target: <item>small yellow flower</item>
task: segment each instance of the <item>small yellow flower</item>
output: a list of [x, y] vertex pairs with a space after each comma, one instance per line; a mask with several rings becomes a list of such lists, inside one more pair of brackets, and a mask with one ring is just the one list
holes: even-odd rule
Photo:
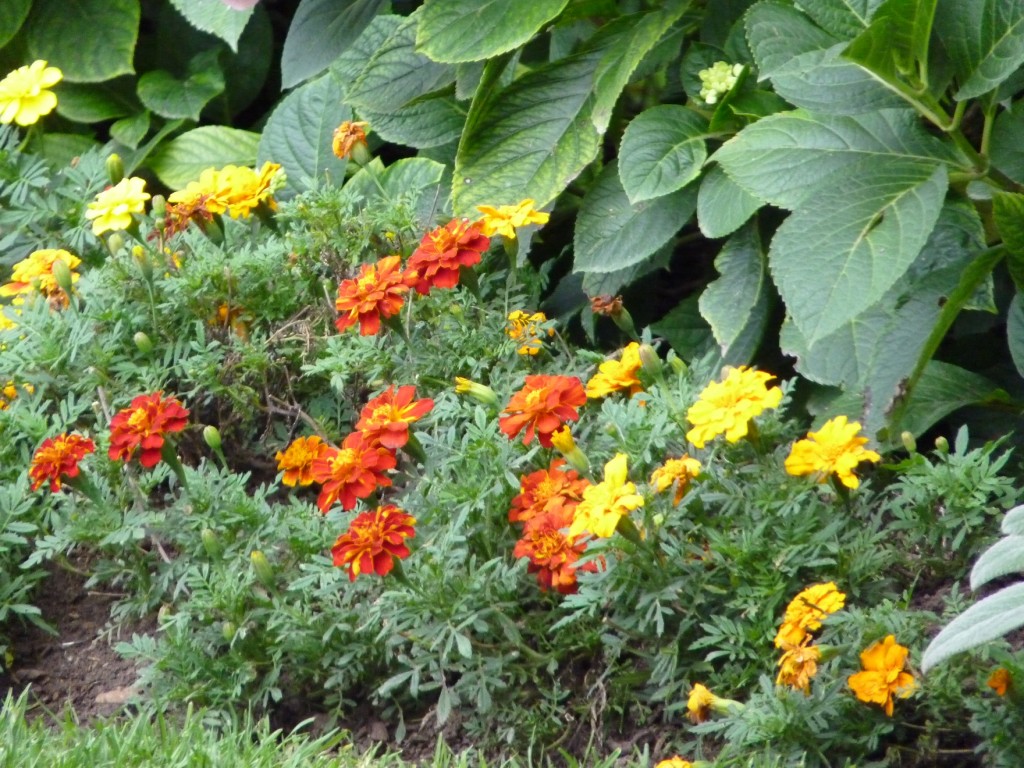
[[665, 760], [659, 761], [654, 768], [692, 768], [693, 764], [677, 755]]
[[687, 704], [687, 710], [689, 719], [696, 724], [706, 721], [712, 712], [719, 714], [726, 714], [744, 709], [744, 705], [738, 701], [722, 698], [713, 694], [710, 690], [700, 683], [696, 683], [692, 685]]
[[653, 472], [651, 480], [656, 492], [660, 493], [675, 485], [675, 493], [673, 504], [678, 506], [689, 487], [691, 480], [699, 476], [702, 469], [701, 462], [686, 455], [682, 457], [668, 460]]
[[545, 330], [549, 337], [554, 335], [554, 329], [543, 325], [549, 320], [543, 312], [537, 312], [529, 315], [521, 310], [516, 310], [509, 314], [505, 332], [510, 339], [520, 343], [517, 354], [535, 356], [543, 346], [543, 339]]
[[[56, 263], [62, 262], [69, 272], [72, 283], [79, 281], [80, 275], [72, 270], [82, 262], [79, 258], [64, 249], [42, 249], [33, 252], [26, 258], [15, 264], [12, 270], [11, 282], [0, 286], [0, 296], [15, 296], [37, 293], [53, 300], [64, 307], [68, 304], [68, 297], [59, 283], [54, 271]], [[13, 327], [13, 321], [9, 326], [0, 323], [0, 327]]]
[[[18, 394], [18, 389], [13, 380], [8, 380], [4, 386], [0, 390], [0, 410], [7, 410], [11, 402], [17, 398]], [[32, 394], [36, 391], [31, 384], [23, 383], [21, 389], [28, 394]]]
[[7, 124], [14, 122], [21, 126], [27, 126], [35, 123], [43, 116], [51, 112], [57, 106], [57, 96], [48, 89], [57, 84], [63, 77], [60, 69], [48, 66], [46, 60], [36, 60], [31, 65], [23, 66], [11, 72], [0, 81], [0, 123]]
[[799, 593], [787, 606], [782, 624], [774, 640], [775, 646], [787, 650], [802, 644], [808, 636], [808, 632], [819, 629], [823, 618], [838, 611], [844, 606], [846, 595], [838, 590], [834, 582], [813, 584]]
[[805, 643], [788, 649], [779, 660], [778, 665], [780, 669], [776, 681], [776, 685], [785, 685], [809, 695], [810, 685], [810, 680], [816, 675], [821, 654], [820, 648], [815, 645], [809, 645]]
[[518, 204], [501, 206], [496, 208], [492, 206], [477, 206], [477, 210], [484, 215], [480, 221], [484, 233], [488, 238], [498, 234], [510, 240], [516, 240], [516, 228], [532, 224], [538, 224], [542, 225], [548, 222], [549, 214], [537, 211], [533, 208], [535, 200], [531, 199], [525, 199]]
[[808, 432], [808, 438], [797, 441], [792, 447], [789, 455], [785, 461], [785, 469], [790, 475], [797, 476], [811, 475], [819, 482], [824, 482], [834, 473], [846, 488], [855, 489], [859, 486], [859, 480], [853, 471], [861, 462], [878, 462], [882, 459], [879, 454], [863, 447], [868, 441], [867, 437], [857, 436], [862, 426], [857, 422], [847, 422], [847, 417], [842, 415], [829, 420], [816, 432]]
[[628, 471], [626, 454], [619, 453], [605, 465], [604, 481], [590, 486], [584, 490], [582, 501], [577, 505], [568, 535], [570, 539], [585, 532], [604, 538], [611, 537], [615, 531], [620, 519], [631, 511], [644, 505], [644, 498], [636, 492], [636, 486], [627, 480]]
[[551, 443], [574, 469], [583, 474], [589, 474], [590, 470], [589, 459], [577, 445], [568, 424], [551, 434]]
[[586, 393], [588, 398], [593, 399], [607, 396], [615, 392], [627, 390], [634, 394], [642, 389], [638, 375], [641, 365], [640, 344], [631, 341], [623, 350], [620, 360], [608, 360], [600, 364], [598, 372], [586, 383]]
[[723, 433], [729, 442], [735, 442], [747, 435], [750, 420], [766, 409], [777, 407], [782, 400], [782, 390], [777, 387], [768, 387], [766, 383], [776, 377], [766, 372], [750, 370], [745, 365], [738, 368], [728, 368], [726, 378], [721, 382], [711, 382], [701, 393], [698, 400], [688, 409], [687, 418], [693, 427], [685, 436], [697, 447], [702, 449], [707, 441]]
[[916, 685], [913, 675], [903, 670], [909, 650], [896, 642], [894, 635], [888, 635], [884, 640], [873, 644], [861, 653], [860, 657], [863, 670], [848, 677], [848, 684], [858, 699], [866, 703], [874, 703], [882, 706], [887, 716], [892, 716], [894, 707], [893, 695], [903, 698], [909, 697], [915, 689]]
[[997, 667], [991, 674], [987, 680], [986, 685], [995, 692], [998, 696], [1002, 697], [1006, 695], [1012, 683], [1011, 675], [1007, 669], [1003, 667]]
[[94, 234], [98, 236], [107, 231], [116, 231], [128, 229], [133, 223], [132, 214], [145, 212], [145, 200], [150, 199], [150, 194], [144, 191], [145, 180], [138, 177], [125, 178], [117, 184], [100, 192], [94, 201], [88, 204], [86, 217], [93, 221], [92, 228]]

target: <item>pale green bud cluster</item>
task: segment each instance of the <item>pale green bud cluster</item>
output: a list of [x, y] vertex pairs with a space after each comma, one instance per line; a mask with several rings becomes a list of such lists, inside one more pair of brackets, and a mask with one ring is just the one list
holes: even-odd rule
[[720, 61], [713, 64], [710, 68], [698, 72], [702, 85], [700, 96], [707, 104], [713, 105], [734, 86], [743, 68], [742, 64], [730, 64], [724, 61]]

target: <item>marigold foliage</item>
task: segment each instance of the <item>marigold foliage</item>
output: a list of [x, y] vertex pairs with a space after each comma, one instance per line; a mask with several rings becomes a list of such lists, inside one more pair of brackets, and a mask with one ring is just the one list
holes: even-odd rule
[[913, 693], [916, 685], [913, 675], [903, 670], [909, 650], [896, 642], [894, 635], [887, 635], [884, 639], [871, 645], [860, 654], [862, 671], [848, 677], [848, 685], [860, 701], [881, 705], [888, 716], [892, 716], [894, 707], [894, 697], [907, 698]]
[[111, 460], [131, 461], [136, 450], [140, 450], [140, 463], [148, 469], [160, 462], [166, 434], [183, 430], [187, 424], [189, 412], [175, 397], [164, 398], [162, 391], [150, 394], [137, 396], [133, 399], [129, 407], [121, 410], [112, 418], [110, 427], [111, 435], [108, 455]]
[[78, 464], [85, 456], [95, 451], [95, 445], [92, 440], [77, 433], [62, 433], [56, 437], [45, 439], [32, 457], [29, 473], [32, 490], [36, 490], [45, 482], [49, 482], [51, 492], [59, 492], [62, 487], [62, 478], [73, 478], [78, 476], [80, 471]]
[[863, 447], [869, 439], [859, 435], [862, 426], [857, 422], [848, 422], [846, 416], [840, 415], [828, 421], [817, 431], [808, 432], [807, 439], [796, 441], [785, 461], [785, 470], [793, 476], [813, 476], [818, 483], [827, 481], [834, 473], [843, 485], [855, 490], [859, 485], [859, 479], [854, 473], [854, 469], [862, 462], [880, 462], [881, 456], [874, 451]]
[[750, 420], [768, 408], [776, 408], [782, 400], [782, 391], [777, 387], [768, 387], [767, 383], [775, 377], [769, 373], [751, 370], [744, 366], [729, 368], [723, 381], [709, 383], [687, 413], [687, 419], [693, 426], [685, 437], [698, 448], [703, 448], [706, 442], [721, 434], [730, 442], [735, 442], [747, 435]]

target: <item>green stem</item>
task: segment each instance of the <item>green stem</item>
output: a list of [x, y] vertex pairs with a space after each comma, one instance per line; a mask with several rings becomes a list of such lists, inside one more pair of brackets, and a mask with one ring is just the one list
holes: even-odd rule
[[161, 453], [163, 459], [170, 467], [174, 473], [180, 485], [186, 493], [190, 492], [183, 465], [177, 455], [175, 446], [169, 438], [165, 438]]

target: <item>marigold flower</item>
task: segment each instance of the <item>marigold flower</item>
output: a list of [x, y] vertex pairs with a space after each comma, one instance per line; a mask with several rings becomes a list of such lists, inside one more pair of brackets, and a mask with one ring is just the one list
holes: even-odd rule
[[282, 483], [293, 487], [297, 485], [308, 486], [314, 482], [312, 467], [313, 463], [323, 452], [329, 448], [318, 436], [297, 437], [287, 448], [284, 452], [278, 451], [275, 456], [279, 470], [283, 471]]
[[627, 480], [628, 471], [626, 454], [619, 453], [605, 465], [604, 480], [600, 483], [588, 486], [583, 492], [583, 497], [576, 508], [573, 521], [569, 529], [570, 537], [586, 532], [602, 538], [608, 538], [614, 533], [621, 517], [644, 505], [644, 497], [637, 494], [635, 485]]
[[411, 385], [402, 386], [397, 389], [392, 385], [382, 393], [369, 401], [362, 411], [355, 427], [369, 444], [377, 443], [391, 450], [398, 450], [409, 441], [409, 425], [430, 412], [435, 404], [431, 398], [415, 400], [415, 387]]
[[797, 476], [811, 475], [819, 482], [824, 482], [834, 473], [846, 488], [855, 489], [859, 486], [859, 480], [853, 471], [862, 462], [879, 462], [882, 458], [877, 452], [862, 447], [868, 442], [868, 437], [858, 436], [861, 426], [858, 422], [847, 422], [847, 416], [841, 415], [828, 421], [816, 432], [808, 432], [808, 437], [795, 442], [785, 462], [785, 469], [790, 475]]
[[581, 381], [576, 377], [541, 375], [527, 375], [524, 387], [512, 396], [499, 421], [500, 430], [512, 440], [525, 428], [523, 443], [529, 444], [536, 433], [542, 446], [551, 447], [551, 434], [570, 421], [576, 421], [579, 417], [578, 408], [586, 403], [586, 395]]
[[710, 690], [700, 683], [694, 683], [688, 696], [687, 707], [688, 718], [695, 723], [701, 723], [709, 719], [711, 712], [717, 698]]
[[533, 208], [535, 201], [532, 199], [525, 199], [516, 205], [504, 205], [496, 208], [492, 206], [477, 206], [477, 210], [484, 215], [479, 222], [485, 235], [491, 237], [497, 234], [511, 240], [516, 240], [516, 228], [534, 224], [542, 225], [548, 222], [550, 214], [537, 211]]
[[366, 135], [366, 130], [369, 126], [368, 122], [350, 121], [344, 121], [335, 129], [332, 139], [332, 151], [338, 158], [343, 159], [350, 157], [358, 144], [364, 148], [367, 148]]
[[774, 640], [775, 646], [787, 650], [803, 643], [809, 632], [819, 629], [823, 618], [838, 611], [844, 606], [846, 595], [838, 590], [834, 582], [813, 584], [799, 593], [787, 606], [782, 624]]
[[395, 559], [403, 559], [411, 553], [405, 541], [415, 536], [416, 519], [394, 505], [384, 505], [371, 512], [361, 513], [352, 521], [347, 531], [338, 537], [331, 550], [334, 565], [348, 570], [350, 581], [354, 581], [362, 573], [375, 573], [380, 576], [385, 576], [393, 569]]
[[995, 692], [998, 696], [1002, 697], [1006, 695], [1012, 683], [1011, 675], [1007, 669], [1003, 667], [998, 667], [992, 672], [987, 680], [986, 685]]
[[658, 762], [655, 766], [655, 768], [693, 768], [693, 763], [683, 759], [678, 755]]
[[209, 195], [199, 194], [192, 198], [178, 203], [168, 202], [165, 207], [164, 234], [168, 238], [186, 230], [190, 223], [194, 222], [203, 230], [213, 219], [214, 211], [210, 210], [208, 203], [210, 199]]
[[623, 349], [620, 360], [608, 360], [600, 364], [598, 372], [587, 382], [586, 389], [587, 397], [593, 399], [607, 396], [618, 391], [629, 390], [632, 395], [642, 390], [638, 375], [641, 366], [640, 344], [632, 342]]
[[381, 319], [395, 316], [404, 304], [404, 294], [409, 290], [411, 282], [415, 279], [415, 273], [403, 271], [400, 256], [392, 255], [379, 260], [376, 264], [363, 264], [356, 278], [344, 280], [339, 286], [336, 307], [339, 314], [336, 324], [338, 330], [343, 331], [358, 321], [360, 335], [374, 335], [379, 332]]
[[776, 681], [776, 685], [785, 685], [802, 692], [809, 695], [810, 681], [817, 673], [818, 663], [822, 655], [818, 646], [805, 643], [788, 649], [783, 654], [778, 663], [780, 669]]
[[599, 295], [590, 298], [591, 310], [594, 314], [614, 317], [623, 311], [623, 300], [621, 296]]
[[766, 409], [777, 407], [782, 400], [782, 391], [777, 387], [767, 387], [767, 382], [776, 377], [766, 372], [750, 370], [745, 366], [728, 368], [726, 378], [721, 382], [712, 382], [702, 391], [698, 400], [688, 409], [687, 418], [693, 426], [686, 436], [696, 447], [703, 448], [706, 442], [723, 432], [729, 442], [736, 442], [747, 434], [750, 420]]
[[0, 124], [9, 124], [14, 122], [21, 126], [28, 126], [34, 124], [43, 116], [51, 112], [57, 105], [57, 96], [49, 89], [62, 80], [63, 75], [60, 68], [49, 66], [46, 60], [36, 60], [32, 64], [20, 67], [7, 74], [0, 82]]
[[408, 268], [418, 273], [414, 285], [418, 293], [425, 295], [433, 288], [453, 288], [458, 284], [460, 268], [472, 266], [480, 262], [482, 255], [490, 246], [490, 239], [482, 234], [479, 226], [466, 219], [455, 219], [425, 235], [409, 259]]
[[182, 431], [185, 427], [190, 413], [175, 397], [163, 398], [162, 390], [154, 393], [135, 397], [128, 408], [120, 410], [110, 421], [111, 437], [108, 455], [111, 460], [131, 461], [136, 450], [141, 448], [140, 462], [144, 468], [152, 468], [160, 461], [166, 433]]
[[12, 269], [11, 282], [0, 286], [0, 296], [14, 296], [38, 293], [64, 306], [68, 306], [69, 298], [59, 283], [54, 271], [55, 264], [60, 260], [70, 271], [72, 284], [80, 279], [80, 275], [72, 270], [80, 265], [81, 260], [66, 250], [60, 249], [41, 249], [33, 252], [26, 258], [16, 263]]
[[588, 475], [590, 471], [590, 465], [588, 457], [577, 445], [571, 431], [570, 427], [565, 426], [552, 433], [551, 438], [552, 445], [569, 463], [576, 470]]
[[583, 491], [590, 484], [587, 480], [579, 477], [577, 471], [562, 469], [566, 462], [562, 459], [554, 459], [548, 468], [520, 476], [520, 492], [512, 501], [508, 516], [511, 523], [521, 522], [529, 529], [532, 521], [544, 515], [559, 515], [566, 526], [570, 524], [576, 507], [583, 497]]
[[909, 650], [896, 642], [894, 635], [888, 635], [885, 639], [870, 646], [860, 654], [861, 665], [864, 670], [848, 677], [848, 685], [860, 701], [877, 704], [883, 707], [886, 715], [891, 717], [894, 709], [894, 695], [903, 698], [909, 697], [914, 691], [916, 684], [913, 675], [903, 671]]
[[455, 390], [457, 394], [464, 394], [484, 405], [494, 409], [498, 404], [497, 395], [492, 388], [464, 377], [455, 377], [455, 381], [456, 385]]
[[45, 482], [49, 482], [51, 492], [61, 491], [63, 477], [73, 478], [79, 475], [78, 463], [86, 455], [95, 452], [95, 445], [92, 440], [76, 433], [63, 433], [54, 438], [48, 438], [43, 442], [32, 457], [29, 473], [32, 491], [36, 490]]
[[232, 218], [248, 218], [252, 210], [265, 202], [272, 210], [276, 205], [272, 196], [277, 187], [282, 183], [281, 165], [266, 161], [258, 171], [244, 166], [227, 165], [219, 169], [207, 168], [202, 172], [198, 181], [189, 182], [184, 189], [172, 193], [167, 199], [168, 203], [194, 209], [201, 209], [212, 214], [228, 213]]
[[312, 473], [314, 481], [323, 485], [316, 504], [325, 515], [335, 502], [340, 500], [343, 510], [351, 510], [356, 504], [358, 499], [367, 497], [378, 487], [391, 486], [391, 479], [383, 473], [395, 467], [397, 462], [393, 453], [378, 445], [369, 445], [360, 433], [354, 432], [345, 438], [340, 449], [328, 446], [313, 460]]
[[[518, 354], [534, 356], [542, 349], [545, 329], [542, 325], [548, 321], [545, 314], [541, 312], [529, 314], [521, 310], [516, 310], [509, 314], [505, 331], [507, 336], [520, 344], [517, 350]], [[549, 337], [554, 335], [554, 328], [547, 328], [546, 332]]]
[[653, 472], [651, 480], [656, 492], [660, 493], [675, 485], [675, 491], [673, 505], [678, 505], [684, 496], [692, 480], [699, 476], [702, 469], [701, 462], [686, 455], [682, 457], [668, 460]]
[[144, 190], [145, 180], [138, 177], [123, 178], [118, 184], [107, 188], [99, 193], [94, 201], [87, 204], [86, 217], [91, 220], [93, 233], [97, 236], [108, 231], [118, 231], [128, 229], [133, 223], [132, 214], [145, 212], [145, 201], [152, 197]]
[[576, 569], [574, 565], [586, 548], [585, 536], [568, 536], [563, 531], [569, 522], [561, 510], [541, 514], [531, 520], [530, 524], [525, 527], [522, 538], [517, 542], [513, 550], [513, 556], [517, 558], [529, 558], [528, 572], [536, 574], [542, 592], [546, 592], [552, 587], [561, 594], [571, 594], [577, 591]]

